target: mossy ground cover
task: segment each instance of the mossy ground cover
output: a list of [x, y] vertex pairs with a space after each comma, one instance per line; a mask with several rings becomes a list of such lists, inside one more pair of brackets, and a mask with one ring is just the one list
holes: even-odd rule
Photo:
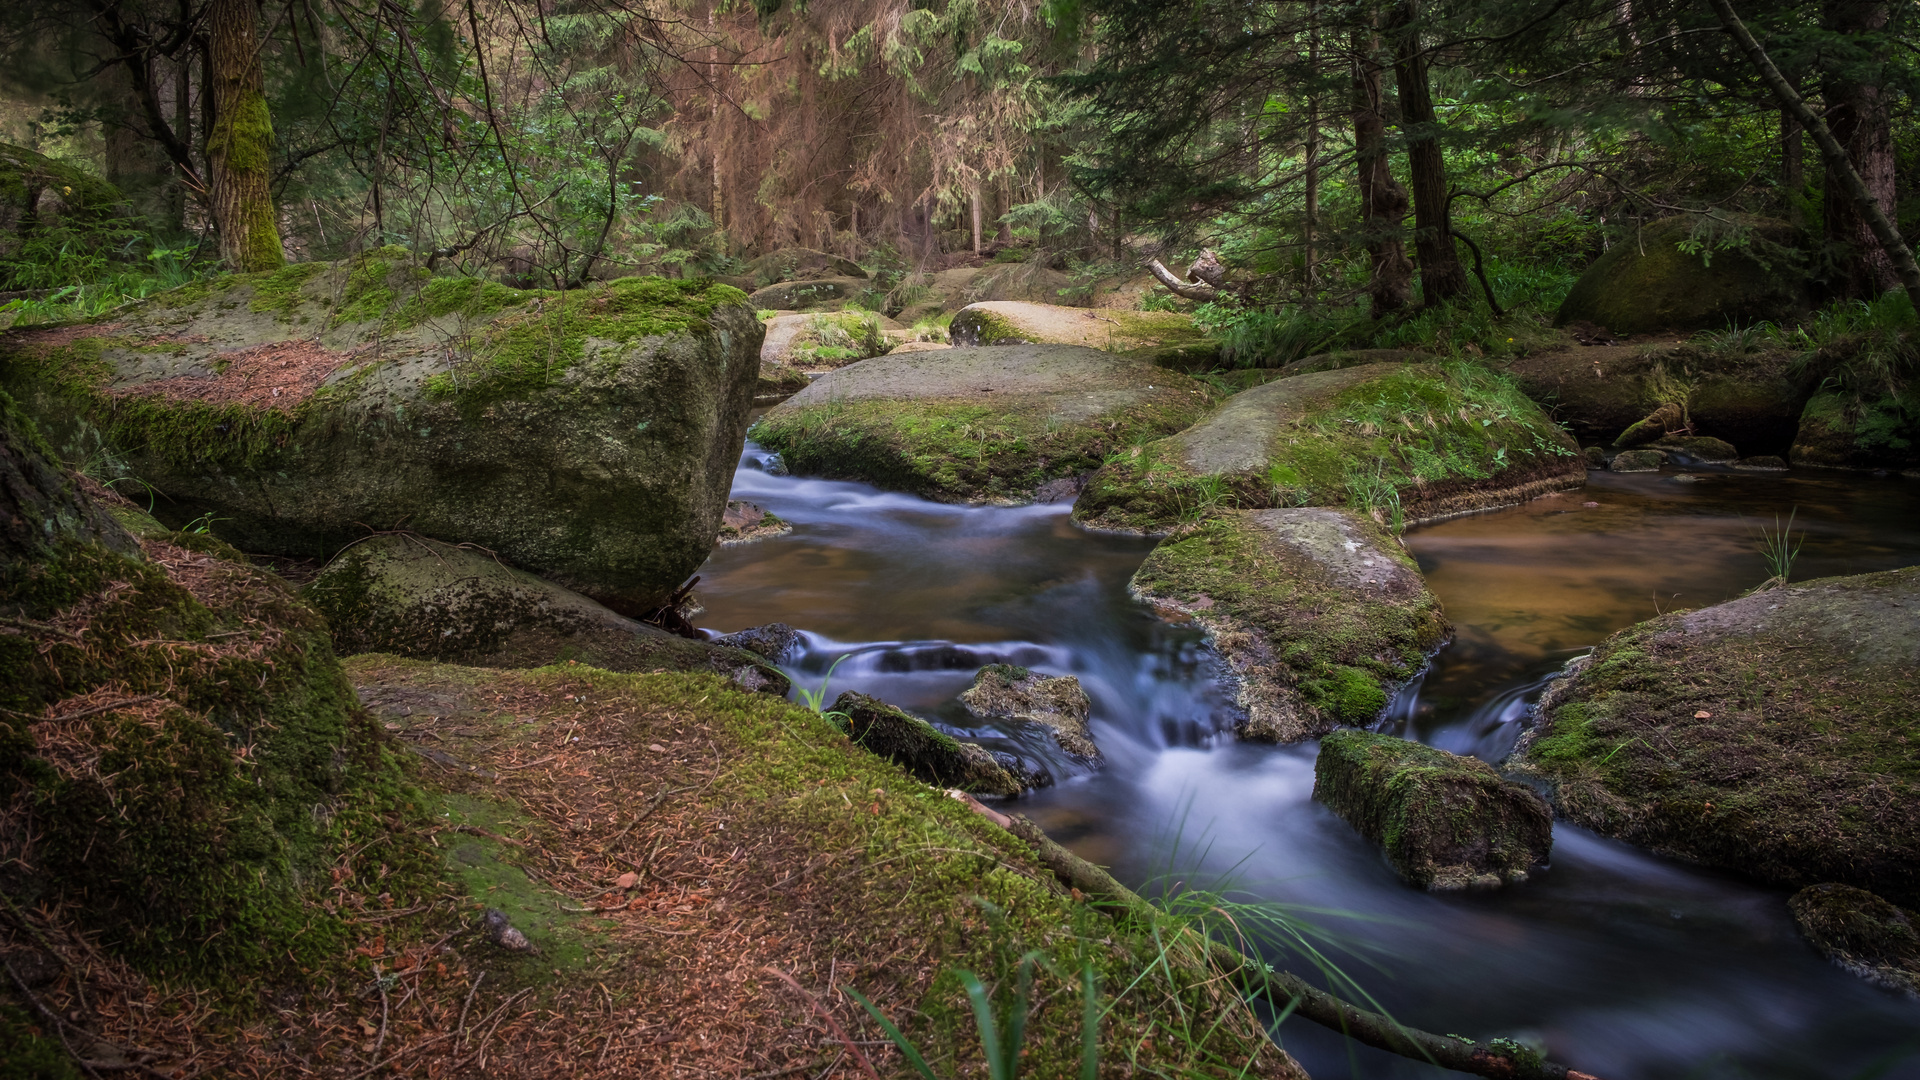
[[873, 399], [817, 403], [768, 415], [753, 428], [752, 438], [779, 452], [794, 473], [861, 480], [943, 501], [1022, 499], [1048, 480], [1087, 473], [1124, 448], [1178, 431], [1198, 418], [1210, 398], [1200, 385], [1169, 371], [1163, 384], [1143, 393], [1137, 403], [1088, 419], [1060, 419], [1050, 399], [1009, 394], [1004, 401], [918, 399], [902, 400]]
[[[1223, 507], [1253, 508], [1343, 504], [1369, 512], [1394, 528], [1419, 518], [1495, 505], [1580, 480], [1578, 447], [1507, 379], [1476, 364], [1459, 363], [1396, 368], [1338, 390], [1325, 398], [1297, 403], [1260, 446], [1245, 448], [1255, 466], [1211, 473], [1190, 463], [1187, 446], [1195, 434], [1132, 448], [1110, 460], [1089, 482], [1075, 508], [1076, 519], [1094, 527], [1156, 533]], [[1231, 427], [1232, 400], [1213, 425]], [[1239, 433], [1226, 429], [1205, 437], [1231, 441]], [[1286, 385], [1284, 380], [1242, 393], [1259, 394]]]
[[1698, 612], [1665, 615], [1612, 635], [1569, 679], [1552, 687], [1541, 703], [1542, 723], [1523, 748], [1524, 767], [1552, 782], [1559, 812], [1575, 822], [1648, 847], [1788, 887], [1834, 881], [1864, 887], [1907, 907], [1920, 901], [1920, 682], [1913, 618], [1920, 568], [1824, 580], [1767, 591]]
[[[1243, 737], [1289, 742], [1319, 734], [1338, 726], [1371, 723], [1386, 706], [1390, 690], [1417, 673], [1450, 632], [1438, 601], [1425, 587], [1411, 558], [1367, 518], [1337, 511], [1222, 512], [1159, 544], [1135, 574], [1130, 588], [1144, 600], [1198, 619], [1241, 681], [1240, 703], [1249, 713], [1240, 730]], [[1301, 521], [1267, 522], [1261, 518], [1295, 514]]]

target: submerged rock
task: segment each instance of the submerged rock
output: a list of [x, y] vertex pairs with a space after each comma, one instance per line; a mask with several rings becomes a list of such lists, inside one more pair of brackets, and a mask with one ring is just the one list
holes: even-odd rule
[[925, 782], [941, 788], [955, 788], [969, 793], [1011, 797], [1030, 787], [1017, 772], [1017, 765], [973, 743], [962, 743], [920, 719], [875, 698], [849, 691], [836, 698], [829, 711], [846, 715], [848, 734], [855, 742], [878, 756], [887, 758]]
[[1552, 814], [1545, 800], [1526, 785], [1503, 779], [1487, 763], [1388, 735], [1348, 729], [1323, 737], [1315, 768], [1314, 799], [1328, 806], [1367, 838], [1382, 845], [1388, 862], [1408, 884], [1437, 891], [1525, 882], [1532, 868], [1546, 861], [1552, 846]]
[[955, 346], [1000, 346], [1018, 344], [1080, 345], [1114, 351], [1198, 342], [1205, 336], [1188, 315], [1174, 312], [1146, 312], [1111, 309], [1094, 309], [1015, 301], [989, 301], [968, 305], [954, 316], [948, 331]]
[[971, 687], [960, 696], [969, 713], [977, 717], [1020, 721], [1047, 729], [1064, 752], [1097, 761], [1102, 756], [1092, 737], [1088, 721], [1092, 702], [1075, 676], [1047, 677], [1018, 666], [993, 664], [979, 670]]
[[786, 694], [789, 681], [754, 654], [678, 636], [621, 615], [550, 582], [506, 566], [487, 553], [406, 535], [384, 535], [356, 544], [334, 559], [301, 593], [330, 621], [337, 650], [343, 654], [377, 652], [488, 667], [529, 668], [570, 660], [613, 671], [712, 671], [729, 677], [747, 689]]
[[1716, 249], [1712, 238], [1702, 240], [1707, 250], [1687, 251], [1680, 246], [1695, 241], [1696, 215], [1678, 215], [1646, 224], [1616, 244], [1590, 266], [1574, 284], [1556, 315], [1556, 325], [1587, 321], [1622, 335], [1662, 330], [1719, 330], [1729, 325], [1776, 321], [1809, 310], [1807, 275], [1794, 264], [1805, 238], [1795, 228], [1782, 222], [1754, 219], [1745, 224], [1750, 231], [1746, 245]]
[[1159, 533], [1220, 506], [1360, 505], [1392, 525], [1513, 503], [1585, 482], [1585, 469], [1576, 444], [1508, 381], [1476, 365], [1370, 364], [1285, 378], [1235, 394], [1205, 419], [1177, 435], [1139, 447], [1103, 467], [1090, 480], [1074, 508], [1074, 518], [1091, 527]]
[[1616, 633], [1543, 695], [1539, 725], [1521, 740], [1520, 766], [1552, 783], [1555, 806], [1571, 821], [1649, 848], [1787, 887], [1840, 881], [1912, 907], [1920, 899], [1920, 746], [1914, 702], [1920, 701], [1920, 566], [1881, 573], [1819, 580], [1770, 589], [1698, 611], [1668, 614]]
[[755, 440], [779, 452], [793, 472], [861, 480], [942, 500], [1025, 499], [1047, 481], [1089, 472], [1120, 447], [1177, 431], [1198, 417], [1211, 398], [1204, 384], [1142, 361], [1084, 347], [1025, 345], [887, 355], [829, 373], [767, 414], [754, 429]]
[[1223, 512], [1184, 535], [1165, 540], [1150, 554], [1132, 580], [1133, 593], [1156, 606], [1189, 614], [1202, 625], [1238, 680], [1238, 702], [1248, 715], [1238, 730], [1243, 739], [1288, 743], [1322, 734], [1340, 725], [1368, 724], [1383, 712], [1392, 690], [1419, 671], [1450, 633], [1446, 619], [1411, 558], [1372, 519], [1348, 509], [1303, 508]]
[[382, 249], [336, 264], [307, 264], [187, 286], [83, 324], [0, 335], [0, 376], [70, 460], [93, 458], [164, 493], [155, 514], [173, 526], [210, 513], [220, 536], [252, 552], [323, 558], [372, 529], [403, 527], [451, 542], [471, 542], [630, 614], [654, 608], [708, 556], [719, 527], [754, 388], [761, 329], [736, 289], [699, 282], [634, 277], [563, 293], [515, 290], [469, 278], [436, 278], [410, 265], [400, 249]]
[[1826, 956], [1846, 970], [1879, 985], [1920, 998], [1920, 917], [1866, 890], [1840, 884], [1827, 883], [1808, 886], [1789, 899], [1790, 910], [1803, 936]]
[[1788, 463], [1780, 457], [1768, 455], [1762, 455], [1743, 458], [1732, 465], [1734, 469], [1741, 471], [1762, 472], [1784, 472], [1789, 470]]

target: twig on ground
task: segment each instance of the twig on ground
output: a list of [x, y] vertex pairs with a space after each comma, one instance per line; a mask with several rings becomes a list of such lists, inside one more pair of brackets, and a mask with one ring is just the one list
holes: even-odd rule
[[778, 978], [799, 995], [823, 1018], [842, 1045], [852, 1054], [864, 1073], [872, 1080], [879, 1080], [878, 1074], [864, 1053], [851, 1038], [830, 1010], [813, 995], [808, 992], [793, 978], [782, 970], [769, 965], [761, 969]]

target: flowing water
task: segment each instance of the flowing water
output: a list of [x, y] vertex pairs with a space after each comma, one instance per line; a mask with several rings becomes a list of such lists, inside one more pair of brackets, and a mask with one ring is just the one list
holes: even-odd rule
[[[818, 687], [832, 664], [831, 694], [858, 688], [1046, 769], [1056, 782], [1015, 804], [1064, 843], [1133, 883], [1175, 879], [1297, 906], [1347, 945], [1335, 958], [1393, 1016], [1422, 1029], [1542, 1043], [1553, 1058], [1611, 1080], [1694, 1077], [1920, 1077], [1920, 1003], [1881, 991], [1827, 963], [1797, 937], [1780, 891], [1657, 857], [1558, 822], [1551, 867], [1525, 886], [1489, 893], [1430, 895], [1402, 886], [1373, 847], [1310, 798], [1315, 745], [1268, 747], [1232, 740], [1233, 706], [1197, 628], [1162, 623], [1125, 591], [1151, 541], [1079, 531], [1062, 507], [949, 507], [856, 484], [769, 475], [764, 453], [749, 443], [733, 491], [794, 523], [792, 535], [718, 551], [702, 570], [700, 623], [722, 633], [779, 620], [807, 631], [805, 649], [787, 668], [801, 686]], [[1586, 489], [1411, 531], [1405, 539], [1456, 627], [1455, 640], [1392, 703], [1382, 729], [1495, 762], [1510, 749], [1548, 676], [1614, 630], [1675, 607], [1699, 607], [1733, 597], [1767, 577], [1756, 536], [1789, 515], [1805, 538], [1793, 578], [1859, 573], [1920, 563], [1920, 483], [1896, 478], [1698, 471], [1688, 476], [1592, 474]], [[955, 701], [978, 667], [994, 661], [1078, 677], [1093, 699], [1093, 730], [1107, 763], [1094, 773], [1020, 733], [976, 726]], [[1287, 1021], [1277, 1037], [1318, 1078], [1440, 1076], [1439, 1070], [1359, 1046], [1303, 1020]]]

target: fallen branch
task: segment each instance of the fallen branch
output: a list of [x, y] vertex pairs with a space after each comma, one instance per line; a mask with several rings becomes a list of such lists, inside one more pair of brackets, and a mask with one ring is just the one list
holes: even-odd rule
[[[1289, 972], [1276, 970], [1222, 942], [1203, 937], [1206, 954], [1214, 966], [1236, 978], [1245, 990], [1263, 997], [1277, 1009], [1292, 1012], [1368, 1045], [1414, 1059], [1496, 1080], [1598, 1080], [1592, 1076], [1536, 1057], [1525, 1058], [1456, 1036], [1444, 1036], [1409, 1028], [1383, 1015], [1363, 1010]], [[1056, 843], [1028, 818], [1015, 816], [1011, 832], [1033, 846], [1041, 860], [1063, 883], [1118, 910], [1115, 914], [1145, 926], [1163, 926], [1170, 920], [1166, 913], [1116, 881], [1110, 874]]]
[[1178, 296], [1198, 301], [1210, 301], [1218, 298], [1219, 290], [1208, 284], [1183, 281], [1166, 268], [1158, 259], [1150, 259], [1146, 265], [1148, 270], [1160, 283]]

